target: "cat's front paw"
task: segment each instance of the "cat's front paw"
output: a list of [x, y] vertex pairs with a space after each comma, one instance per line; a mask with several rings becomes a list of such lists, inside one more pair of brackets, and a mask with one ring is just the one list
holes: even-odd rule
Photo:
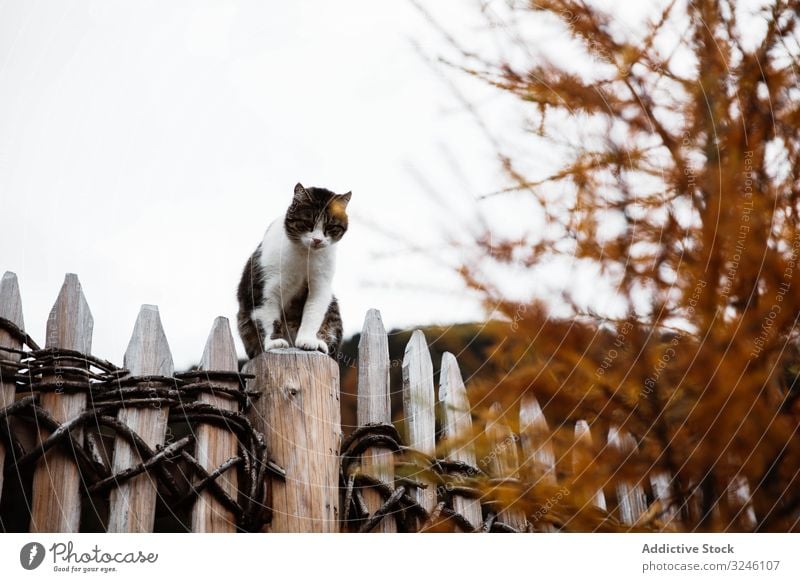
[[264, 344], [263, 348], [265, 352], [270, 350], [277, 349], [289, 348], [290, 344], [285, 339], [278, 338], [274, 339], [267, 340]]
[[318, 351], [328, 354], [328, 346], [326, 342], [316, 337], [299, 337], [295, 342], [296, 347], [303, 350], [312, 351]]

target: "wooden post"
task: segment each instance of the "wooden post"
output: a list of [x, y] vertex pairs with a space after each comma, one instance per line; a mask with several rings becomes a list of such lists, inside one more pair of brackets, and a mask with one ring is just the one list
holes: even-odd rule
[[[491, 419], [486, 426], [486, 434], [488, 443], [490, 447], [489, 454], [489, 470], [493, 477], [502, 478], [518, 478], [519, 461], [517, 450], [517, 438], [506, 424], [501, 421], [502, 408], [498, 403], [493, 403], [490, 408]], [[498, 520], [510, 526], [518, 531], [526, 531], [527, 521], [524, 513], [518, 509], [504, 508], [498, 514]], [[501, 499], [504, 504], [518, 501], [518, 499]]]
[[[39, 461], [34, 472], [32, 496], [31, 532], [78, 532], [80, 522], [80, 476], [74, 457], [57, 449], [51, 449]], [[57, 299], [50, 313], [47, 323], [45, 348], [59, 348], [73, 350], [86, 354], [91, 352], [93, 319], [77, 276], [73, 274], [67, 274]], [[87, 397], [85, 393], [66, 394], [56, 391], [40, 394], [40, 405], [59, 422], [68, 421], [84, 411]], [[57, 383], [61, 380], [61, 375], [56, 374], [43, 378]], [[86, 366], [86, 362], [77, 361], [69, 362], [76, 366]], [[82, 440], [82, 431], [76, 431], [77, 441]], [[41, 438], [46, 438], [46, 432], [42, 431]]]
[[[452, 353], [445, 352], [442, 357], [440, 377], [439, 397], [442, 417], [442, 432], [444, 440], [445, 458], [450, 461], [462, 462], [474, 467], [476, 463], [475, 449], [472, 441], [473, 437], [471, 411], [465, 388], [456, 358]], [[479, 500], [457, 495], [453, 495], [453, 509], [464, 517], [476, 531], [482, 526], [482, 510]]]
[[333, 359], [321, 353], [290, 349], [280, 349], [263, 353], [248, 362], [243, 371], [256, 376], [248, 382], [248, 388], [261, 392], [261, 397], [255, 401], [250, 417], [255, 427], [263, 432], [270, 457], [286, 471], [285, 480], [271, 479], [272, 519], [267, 529], [274, 532], [338, 532], [339, 476], [339, 455], [341, 443], [340, 401], [339, 394], [339, 368]]
[[[174, 373], [173, 358], [162, 325], [157, 305], [142, 305], [124, 359], [124, 366], [133, 376], [157, 376], [172, 377]], [[108, 532], [146, 533], [153, 531], [157, 493], [157, 484], [145, 471], [111, 490]], [[152, 448], [164, 444], [169, 413], [168, 408], [123, 408], [118, 411], [117, 419], [141, 436], [145, 443]], [[113, 462], [114, 474], [143, 462], [140, 454], [122, 438], [116, 438]]]
[[[555, 468], [555, 456], [548, 424], [537, 400], [532, 394], [527, 394], [521, 399], [519, 416], [520, 428], [520, 437], [523, 454], [523, 468], [526, 474], [529, 474], [535, 484], [541, 483], [554, 488], [557, 484]], [[548, 532], [553, 532], [557, 530], [551, 523], [539, 524], [532, 523], [528, 526]]]
[[[633, 525], [647, 509], [646, 499], [644, 492], [639, 484], [631, 484], [621, 480], [616, 483], [620, 520], [627, 525]], [[612, 426], [609, 430], [608, 445], [616, 449], [623, 454], [635, 454], [637, 447], [635, 439], [630, 435], [622, 432], [616, 427]]]
[[670, 525], [674, 525], [673, 522], [677, 517], [677, 508], [674, 503], [671, 484], [672, 480], [668, 473], [657, 473], [650, 476], [651, 489], [654, 497], [661, 505], [661, 520], [665, 528]]
[[[359, 427], [371, 423], [391, 423], [388, 338], [378, 310], [370, 309], [366, 315], [359, 344], [357, 420]], [[370, 447], [361, 456], [361, 469], [364, 474], [369, 475], [391, 485], [394, 480], [394, 460], [392, 451], [382, 447]], [[374, 514], [383, 504], [383, 499], [378, 492], [366, 487], [363, 493], [370, 514]], [[387, 515], [372, 531], [382, 533], [396, 533], [396, 521]]]
[[[432, 361], [424, 333], [420, 330], [415, 330], [406, 346], [402, 368], [403, 382], [403, 401], [407, 443], [410, 447], [431, 457], [435, 457], [435, 399]], [[415, 479], [427, 485], [426, 489], [412, 489], [411, 494], [419, 505], [431, 515], [437, 503], [436, 483], [422, 476], [413, 475]]]
[[525, 395], [520, 404], [520, 437], [525, 465], [530, 465], [530, 472], [536, 483], [540, 481], [548, 485], [556, 485], [555, 459], [549, 426], [535, 397], [531, 395]]
[[[578, 420], [575, 426], [575, 447], [573, 453], [573, 471], [577, 479], [587, 470], [588, 465], [592, 462], [588, 455], [593, 447], [593, 442], [589, 425], [585, 420]], [[606, 498], [602, 489], [598, 489], [593, 495], [593, 504], [600, 509], [607, 510]]]
[[[197, 428], [196, 458], [207, 471], [212, 472], [229, 459], [237, 455], [237, 441], [235, 435], [219, 427], [204, 423]], [[227, 371], [238, 372], [238, 362], [228, 320], [223, 317], [217, 317], [207, 340], [201, 361], [200, 368], [205, 371]], [[223, 533], [236, 531], [236, 522], [234, 514], [219, 502], [208, 490], [204, 490], [195, 503], [192, 514], [192, 532], [212, 532]], [[216, 395], [203, 392], [199, 395], [198, 402], [210, 404], [219, 408], [234, 411], [238, 409], [238, 403], [232, 398], [223, 394]], [[218, 478], [217, 482], [234, 500], [237, 495], [238, 480], [236, 468], [232, 467]], [[236, 380], [214, 380], [217, 384], [234, 389], [239, 386]]]
[[[742, 475], [737, 475], [730, 483], [728, 489], [728, 501], [733, 507], [739, 509], [739, 514], [736, 520], [727, 526], [729, 529], [738, 523], [743, 530], [748, 531], [752, 530], [758, 525], [758, 521], [751, 500], [752, 495], [748, 481], [746, 477]], [[674, 513], [668, 517], [675, 518]]]
[[[22, 330], [24, 326], [21, 298], [16, 275], [11, 272], [5, 272], [0, 282], [0, 317], [7, 319]], [[15, 396], [15, 385], [13, 376], [4, 378], [0, 370], [0, 409], [10, 406], [14, 402]], [[0, 328], [0, 347], [15, 349], [21, 349], [22, 341]], [[4, 470], [5, 448], [2, 440], [0, 440], [0, 495], [2, 495]], [[22, 357], [18, 354], [10, 352], [0, 351], [0, 359], [18, 362]], [[3, 431], [7, 425], [3, 422]]]

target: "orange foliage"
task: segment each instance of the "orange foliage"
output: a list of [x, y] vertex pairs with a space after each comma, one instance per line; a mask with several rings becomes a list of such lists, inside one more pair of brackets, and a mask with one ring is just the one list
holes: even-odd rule
[[[519, 67], [501, 62], [470, 71], [529, 104], [544, 136], [566, 140], [563, 122], [586, 129], [575, 133], [568, 158], [544, 180], [527, 180], [515, 159], [505, 161], [513, 191], [523, 191], [540, 201], [549, 222], [535, 246], [491, 232], [477, 242], [494, 260], [534, 268], [562, 254], [599, 265], [614, 282], [628, 314], [613, 321], [571, 305], [575, 319], [552, 320], [548, 302], [510, 302], [478, 265], [464, 265], [462, 272], [469, 285], [484, 292], [487, 304], [512, 321], [501, 355], [507, 375], [477, 387], [470, 397], [484, 415], [483, 402], [500, 401], [511, 420], [524, 394], [535, 394], [553, 430], [559, 482], [585, 494], [562, 498], [547, 518], [570, 530], [613, 529], [614, 519], [585, 503], [593, 491], [624, 478], [645, 483], [650, 475], [662, 473], [672, 477], [672, 501], [685, 530], [799, 531], [800, 527], [800, 401], [797, 318], [800, 313], [800, 179], [800, 95], [796, 75], [800, 2], [774, 0], [758, 15], [742, 16], [733, 1], [693, 0], [685, 9], [672, 2], [644, 34], [627, 40], [611, 30], [612, 18], [581, 0], [536, 0], [527, 11], [555, 19], [596, 65], [591, 79], [547, 63]], [[591, 451], [590, 470], [577, 475], [566, 453], [573, 447], [572, 426], [581, 418], [592, 424], [596, 447]], [[638, 455], [614, 455], [602, 444], [610, 425], [628, 431], [638, 443]], [[511, 491], [506, 500], [530, 512], [554, 492], [537, 488]], [[729, 494], [743, 477], [749, 484], [757, 524], [745, 524], [742, 507]], [[751, 47], [742, 36], [757, 21], [765, 23], [763, 36]], [[657, 508], [636, 527], [658, 528], [660, 516]], [[672, 51], [664, 49], [676, 28], [685, 32]], [[621, 227], [601, 235], [598, 228], [612, 220]], [[573, 194], [552, 198], [553, 184]], [[588, 127], [593, 139], [581, 140]], [[563, 301], [572, 302], [568, 288]]]

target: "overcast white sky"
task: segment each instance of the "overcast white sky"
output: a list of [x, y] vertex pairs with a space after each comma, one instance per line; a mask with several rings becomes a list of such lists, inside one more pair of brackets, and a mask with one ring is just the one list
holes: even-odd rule
[[[210, 1], [8, 0], [0, 4], [0, 267], [19, 274], [27, 331], [42, 341], [46, 319], [66, 271], [78, 273], [95, 320], [94, 353], [120, 364], [141, 303], [158, 304], [177, 368], [198, 361], [215, 315], [225, 315], [235, 326], [235, 291], [243, 265], [271, 220], [286, 208], [295, 182], [352, 192], [351, 229], [340, 244], [336, 288], [348, 334], [358, 330], [368, 307], [380, 308], [387, 327], [475, 320], [484, 312], [448, 267], [459, 259], [444, 243], [448, 238], [467, 239], [477, 211], [475, 197], [504, 185], [490, 145], [448, 86], [420, 54], [433, 58], [448, 49], [440, 36], [408, 1]], [[453, 72], [464, 93], [506, 138], [519, 120], [519, 109], [505, 97]], [[439, 0], [427, 4], [444, 24], [480, 45], [492, 46], [473, 1]], [[506, 198], [501, 212], [487, 213], [511, 231], [533, 216], [528, 202]], [[392, 237], [399, 232], [418, 249]]]

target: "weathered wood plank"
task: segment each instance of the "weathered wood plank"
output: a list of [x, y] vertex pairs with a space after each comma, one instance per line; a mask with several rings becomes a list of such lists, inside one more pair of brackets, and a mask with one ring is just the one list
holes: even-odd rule
[[[225, 462], [237, 454], [237, 439], [230, 431], [208, 424], [201, 424], [197, 429], [196, 458], [207, 471], [212, 472]], [[238, 371], [238, 361], [228, 319], [221, 317], [217, 317], [206, 342], [200, 366], [204, 371]], [[192, 514], [192, 531], [223, 533], [236, 531], [235, 515], [221, 503], [207, 490], [201, 493], [194, 506]], [[198, 398], [199, 402], [209, 404], [222, 409], [234, 411], [238, 409], [237, 401], [222, 394], [201, 393]], [[217, 479], [217, 483], [235, 500], [237, 495], [238, 480], [236, 467], [229, 469]], [[234, 380], [214, 380], [215, 384], [234, 389], [238, 387], [238, 382]]]
[[[592, 462], [591, 457], [588, 453], [593, 450], [593, 441], [588, 423], [582, 419], [576, 422], [574, 431], [575, 437], [575, 446], [573, 452], [573, 471], [576, 476], [581, 476], [587, 469], [588, 465]], [[604, 511], [608, 508], [603, 490], [599, 489], [593, 495], [593, 504]]]
[[[24, 323], [21, 298], [16, 274], [11, 272], [5, 272], [0, 280], [0, 317], [7, 319], [21, 329], [24, 329]], [[0, 370], [0, 409], [8, 406], [14, 402], [15, 393], [14, 377], [4, 377]], [[23, 345], [18, 339], [0, 328], [0, 347], [20, 349]], [[3, 489], [4, 464], [6, 451], [2, 440], [0, 440], [0, 496]], [[19, 362], [21, 355], [14, 353], [0, 351], [0, 359]], [[3, 422], [0, 426], [4, 429], [7, 425]]]
[[[80, 475], [73, 456], [54, 449], [47, 452], [39, 462], [34, 472], [31, 520], [31, 532], [77, 532], [80, 524]], [[47, 322], [45, 348], [54, 347], [78, 351], [85, 354], [91, 354], [93, 319], [76, 274], [67, 274]], [[76, 416], [86, 408], [86, 393], [67, 394], [56, 391], [41, 394], [41, 406], [60, 422], [64, 422]], [[61, 377], [56, 374], [45, 379], [57, 383]], [[70, 362], [77, 366], [86, 366], [85, 361]], [[76, 431], [75, 435], [80, 442], [82, 438], [82, 431]], [[42, 431], [41, 438], [46, 438], [47, 433]]]
[[737, 521], [745, 532], [757, 527], [758, 521], [752, 504], [750, 487], [746, 477], [741, 474], [731, 481], [728, 490], [728, 499], [732, 506], [738, 510], [739, 514], [734, 523], [727, 527], [733, 527]]
[[339, 456], [342, 438], [340, 412], [339, 369], [334, 360], [324, 354], [293, 349], [280, 349], [263, 353], [248, 362], [243, 371], [255, 375], [254, 379], [248, 381], [248, 389], [261, 391], [261, 396], [254, 404], [249, 416], [256, 427], [263, 432], [270, 457], [286, 471], [286, 479], [272, 479], [272, 519], [267, 531], [278, 532], [339, 532]]
[[[535, 485], [540, 483], [549, 486], [555, 486], [557, 482], [555, 468], [555, 456], [549, 427], [539, 404], [535, 397], [531, 394], [527, 394], [521, 399], [519, 416], [520, 428], [520, 438], [523, 455], [522, 467], [525, 474], [529, 475]], [[557, 531], [551, 523], [541, 524], [531, 523], [530, 527], [549, 532]]]
[[[379, 311], [371, 308], [366, 315], [359, 344], [358, 369], [357, 421], [360, 427], [370, 423], [391, 423], [388, 338]], [[394, 457], [391, 450], [381, 447], [371, 447], [364, 452], [361, 459], [361, 468], [363, 472], [391, 485], [394, 481]], [[371, 515], [381, 507], [383, 500], [379, 493], [371, 489], [365, 489], [363, 493], [368, 509]], [[372, 531], [380, 533], [396, 533], [396, 521], [390, 516], [386, 516]]]
[[[172, 377], [174, 373], [174, 364], [157, 306], [143, 304], [138, 315], [130, 341], [124, 357], [124, 366], [133, 376], [159, 376]], [[108, 532], [153, 532], [157, 493], [156, 483], [146, 471], [113, 489], [111, 493]], [[123, 408], [119, 410], [117, 418], [140, 435], [151, 448], [164, 444], [169, 412], [167, 407], [154, 408]], [[142, 462], [140, 455], [123, 438], [116, 438], [112, 469], [115, 473], [129, 468]]]
[[[647, 509], [646, 498], [642, 487], [638, 484], [632, 484], [618, 479], [616, 486], [620, 520], [627, 525], [633, 525]], [[608, 441], [609, 446], [615, 448], [623, 454], [634, 454], [637, 449], [636, 441], [631, 435], [624, 433], [616, 427], [612, 426], [609, 430]]]
[[[519, 478], [519, 459], [517, 451], [517, 438], [508, 426], [501, 420], [502, 410], [499, 403], [493, 403], [490, 408], [491, 419], [486, 423], [486, 435], [490, 449], [488, 455], [490, 473], [497, 478]], [[517, 509], [505, 508], [498, 513], [498, 520], [520, 531], [526, 531], [527, 521], [524, 512]], [[503, 498], [503, 503], [515, 503], [519, 499], [511, 498]]]
[[[471, 410], [457, 360], [453, 354], [446, 352], [442, 357], [440, 377], [439, 396], [442, 418], [442, 435], [444, 440], [445, 458], [451, 461], [462, 462], [474, 467], [476, 463], [476, 456], [473, 441], [473, 432]], [[454, 510], [464, 516], [476, 532], [482, 526], [482, 513], [480, 501], [454, 494], [453, 499]]]
[[[403, 383], [404, 424], [406, 428], [406, 443], [412, 448], [432, 457], [435, 457], [435, 393], [432, 361], [424, 333], [420, 330], [415, 330], [405, 349], [402, 369]], [[411, 496], [431, 515], [437, 504], [436, 483], [422, 475], [413, 475], [415, 479], [428, 485], [426, 489], [411, 489]]]
[[533, 395], [528, 394], [523, 397], [520, 406], [520, 437], [524, 460], [523, 466], [530, 469], [530, 473], [536, 482], [541, 481], [547, 485], [556, 485], [555, 456], [551, 439], [550, 429], [538, 402]]
[[663, 524], [664, 529], [668, 528], [677, 518], [677, 508], [674, 503], [672, 492], [671, 477], [665, 473], [658, 473], [650, 476], [650, 483], [653, 496], [661, 506], [661, 515], [660, 520]]

